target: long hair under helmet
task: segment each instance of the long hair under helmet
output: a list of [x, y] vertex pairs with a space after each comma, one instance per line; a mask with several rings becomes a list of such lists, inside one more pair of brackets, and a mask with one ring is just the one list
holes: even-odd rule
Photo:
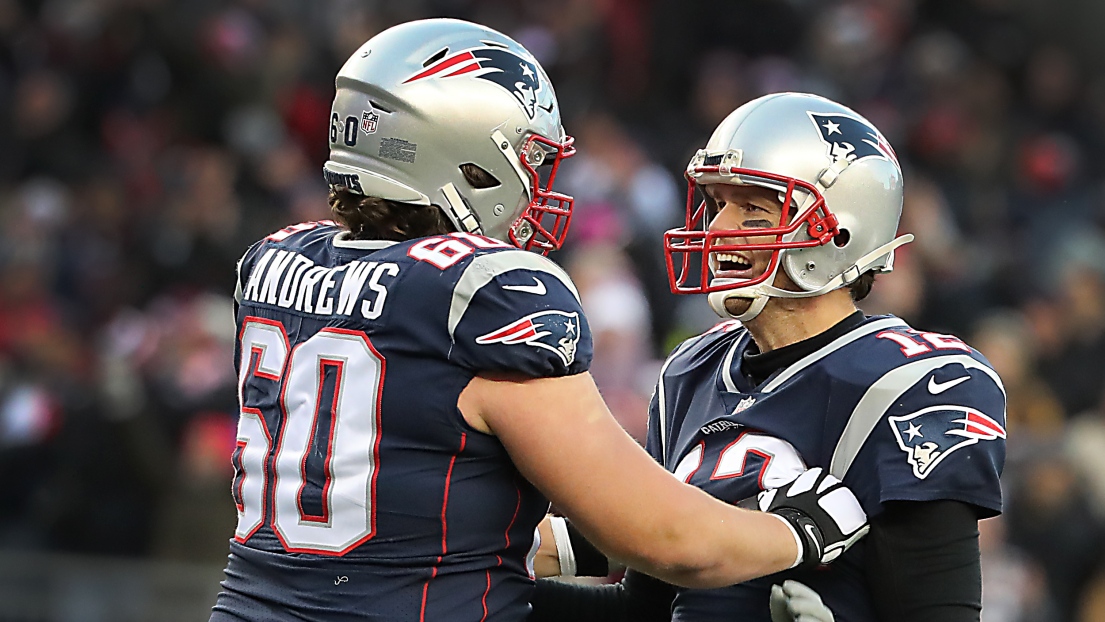
[[[329, 187], [403, 203], [439, 206], [458, 231], [488, 236], [543, 253], [560, 248], [570, 221], [572, 198], [551, 190], [560, 162], [573, 154], [572, 139], [564, 134], [558, 103], [550, 81], [536, 59], [518, 43], [491, 28], [455, 19], [428, 19], [401, 24], [379, 33], [354, 52], [338, 73], [330, 121], [330, 157], [323, 167]], [[462, 168], [476, 166], [488, 174], [479, 185], [469, 182]]]

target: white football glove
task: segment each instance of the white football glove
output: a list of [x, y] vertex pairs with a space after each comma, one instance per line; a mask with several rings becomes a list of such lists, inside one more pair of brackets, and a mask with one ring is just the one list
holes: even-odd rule
[[794, 532], [801, 545], [798, 566], [809, 567], [830, 563], [865, 535], [869, 529], [866, 515], [855, 496], [835, 477], [827, 473], [820, 467], [814, 467], [804, 472], [792, 482], [776, 489], [767, 490], [759, 494], [758, 503], [761, 510], [775, 514], [785, 520]]
[[773, 585], [771, 590], [770, 603], [771, 618], [772, 622], [834, 622], [834, 617], [831, 611], [825, 606], [817, 592], [797, 581], [787, 580], [781, 585]]

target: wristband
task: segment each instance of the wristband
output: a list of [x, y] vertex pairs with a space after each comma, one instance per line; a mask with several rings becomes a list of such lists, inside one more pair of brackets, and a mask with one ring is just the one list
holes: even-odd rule
[[804, 553], [805, 546], [802, 538], [790, 521], [782, 516], [770, 512], [766, 515], [772, 516], [776, 518], [786, 525], [788, 529], [795, 541], [797, 549], [797, 555], [795, 560], [787, 569], [792, 569], [802, 564], [805, 556]]
[[553, 536], [553, 542], [556, 547], [560, 568], [560, 576], [576, 576], [577, 569], [574, 553], [569, 535], [565, 517], [550, 517], [550, 525]]

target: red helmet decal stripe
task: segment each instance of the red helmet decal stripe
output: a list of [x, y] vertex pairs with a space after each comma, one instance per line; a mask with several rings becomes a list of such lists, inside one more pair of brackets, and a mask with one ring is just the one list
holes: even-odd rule
[[458, 64], [465, 61], [475, 60], [474, 54], [470, 51], [466, 51], [444, 59], [432, 65], [423, 71], [405, 80], [404, 84], [432, 76]]
[[894, 150], [890, 144], [881, 133], [876, 133], [879, 150], [883, 152], [890, 160], [900, 167], [900, 164]]
[[474, 62], [459, 69], [441, 77], [451, 77], [479, 70], [481, 67], [478, 62]]

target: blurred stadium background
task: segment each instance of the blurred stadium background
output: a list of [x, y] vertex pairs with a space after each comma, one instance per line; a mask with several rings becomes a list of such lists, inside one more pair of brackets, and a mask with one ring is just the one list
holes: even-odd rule
[[754, 96], [780, 90], [808, 90], [842, 100], [877, 122], [908, 167], [904, 230], [919, 235], [864, 306], [868, 312], [892, 312], [927, 328], [962, 334], [992, 360], [1009, 388], [1009, 436], [1005, 517], [983, 523], [985, 622], [1105, 621], [1105, 35], [1105, 2], [1083, 0], [0, 0], [0, 509], [0, 620], [81, 622], [207, 619], [235, 521], [228, 485], [236, 415], [230, 313], [234, 263], [250, 242], [288, 224], [328, 216], [322, 176], [333, 75], [349, 53], [380, 29], [407, 19], [446, 15], [481, 21], [514, 36], [533, 51], [551, 74], [582, 154], [568, 163], [566, 189], [579, 199], [569, 246], [558, 258], [575, 276], [596, 335], [595, 374], [620, 422], [640, 439], [658, 362], [678, 340], [715, 322], [702, 299], [677, 299], [666, 292], [660, 234], [683, 218], [682, 167], [723, 115]]

